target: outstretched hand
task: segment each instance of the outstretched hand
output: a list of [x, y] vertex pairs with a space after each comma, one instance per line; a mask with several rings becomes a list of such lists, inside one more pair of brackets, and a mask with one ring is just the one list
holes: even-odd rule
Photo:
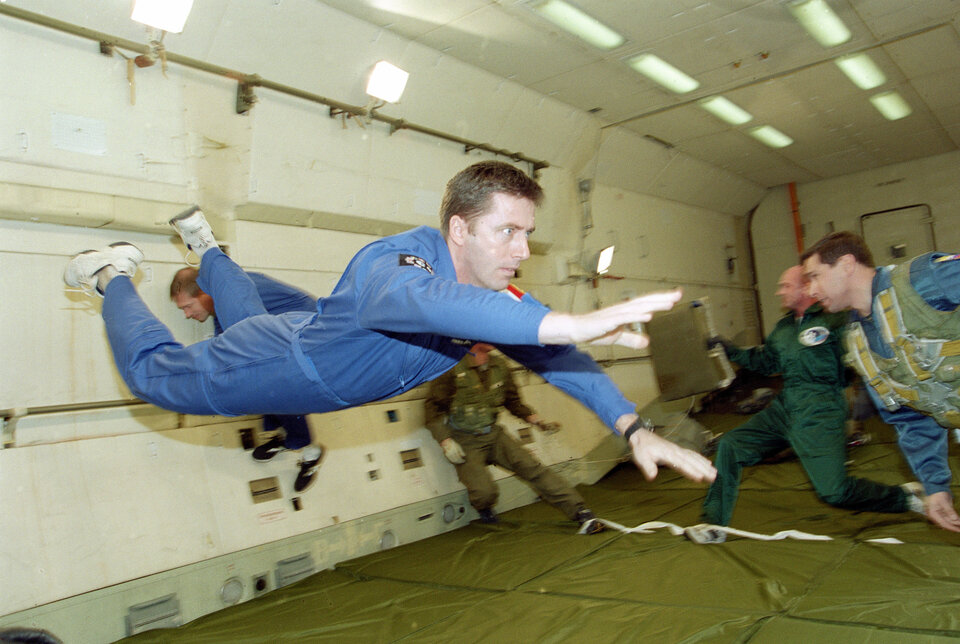
[[928, 496], [925, 501], [925, 511], [928, 519], [937, 526], [946, 530], [956, 532], [960, 532], [960, 518], [953, 505], [953, 500], [949, 492], [944, 491], [935, 493]]
[[658, 465], [666, 465], [677, 471], [687, 478], [697, 482], [713, 482], [716, 476], [716, 470], [709, 459], [693, 451], [679, 446], [651, 432], [645, 431], [635, 431], [630, 438], [630, 445], [633, 455], [633, 460], [648, 480], [653, 480], [658, 474]]
[[649, 321], [656, 312], [670, 310], [680, 299], [683, 293], [679, 288], [669, 291], [656, 292], [641, 296], [588, 313], [575, 315], [552, 312], [544, 317], [539, 328], [538, 339], [543, 344], [573, 344], [585, 342], [603, 345], [618, 344], [631, 348], [640, 349], [649, 345], [649, 340], [644, 334], [631, 330], [629, 325]]

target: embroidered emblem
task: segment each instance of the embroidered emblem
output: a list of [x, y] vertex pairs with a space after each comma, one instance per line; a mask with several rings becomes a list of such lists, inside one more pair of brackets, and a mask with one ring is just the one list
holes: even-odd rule
[[399, 266], [412, 266], [420, 268], [431, 274], [434, 274], [434, 270], [430, 265], [430, 264], [423, 259], [417, 256], [408, 254], [399, 254]]
[[512, 297], [517, 301], [521, 301], [526, 292], [511, 284], [510, 283], [503, 292], [504, 292]]
[[820, 326], [816, 326], [803, 330], [798, 336], [798, 341], [805, 346], [816, 346], [825, 342], [830, 337], [830, 331], [826, 327]]
[[960, 254], [954, 254], [952, 255], [945, 255], [935, 259], [933, 263], [940, 263], [960, 259]]

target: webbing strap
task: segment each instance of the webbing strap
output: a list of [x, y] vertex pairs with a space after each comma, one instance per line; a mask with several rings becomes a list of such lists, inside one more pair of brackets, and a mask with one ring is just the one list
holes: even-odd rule
[[[808, 533], [796, 530], [784, 530], [771, 535], [746, 531], [724, 526], [709, 525], [709, 528], [724, 532], [728, 535], [763, 541], [783, 540], [788, 538], [796, 540], [809, 541], [832, 541], [833, 537]], [[686, 529], [675, 524], [658, 521], [652, 521], [630, 528], [606, 519], [599, 518], [598, 521], [610, 528], [624, 533], [649, 534], [661, 528], [666, 528], [675, 536], [682, 536]], [[894, 538], [875, 538], [866, 541], [877, 543], [892, 544], [902, 544], [903, 542]], [[585, 533], [585, 526], [579, 532]]]

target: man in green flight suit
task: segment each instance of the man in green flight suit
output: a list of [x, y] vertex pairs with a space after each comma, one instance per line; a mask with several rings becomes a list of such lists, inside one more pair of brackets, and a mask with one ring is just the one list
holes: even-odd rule
[[544, 500], [581, 525], [581, 532], [592, 534], [604, 531], [604, 526], [586, 506], [580, 494], [540, 462], [496, 422], [501, 408], [547, 432], [557, 432], [560, 424], [544, 422], [536, 412], [522, 402], [508, 365], [501, 357], [489, 354], [495, 347], [485, 343], [476, 343], [468, 355], [451, 370], [431, 383], [425, 414], [426, 425], [441, 446], [447, 459], [454, 464], [459, 479], [467, 489], [470, 503], [478, 512], [483, 523], [497, 523], [498, 519], [493, 509], [498, 497], [498, 488], [486, 466], [495, 464], [513, 472], [533, 486]]
[[702, 508], [702, 523], [685, 529], [686, 537], [697, 543], [722, 543], [727, 536], [722, 527], [729, 525], [737, 499], [742, 467], [758, 464], [762, 459], [787, 447], [794, 449], [821, 500], [833, 506], [855, 510], [898, 513], [910, 510], [923, 513], [923, 503], [916, 485], [891, 486], [849, 476], [846, 471], [845, 426], [847, 407], [843, 391], [845, 384], [841, 337], [845, 316], [827, 312], [806, 292], [802, 266], [792, 266], [780, 276], [777, 294], [787, 312], [761, 347], [742, 349], [718, 338], [710, 342], [721, 342], [730, 360], [750, 370], [766, 375], [782, 374], [783, 390], [770, 406], [719, 439], [715, 461], [717, 477], [709, 489]]

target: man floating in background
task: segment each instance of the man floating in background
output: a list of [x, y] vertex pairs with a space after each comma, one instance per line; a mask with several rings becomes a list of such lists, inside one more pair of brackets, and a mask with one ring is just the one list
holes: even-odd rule
[[[278, 431], [268, 441], [254, 448], [252, 455], [257, 462], [266, 462], [284, 450], [302, 451], [298, 474], [294, 483], [294, 491], [299, 492], [306, 490], [313, 482], [323, 454], [323, 447], [311, 444], [311, 435], [306, 417], [302, 415], [280, 415], [264, 414], [263, 419], [263, 428], [265, 432]], [[216, 336], [224, 331], [217, 318], [213, 298], [197, 285], [198, 270], [192, 267], [185, 267], [176, 272], [170, 286], [170, 298], [186, 317], [201, 323], [212, 317]], [[257, 272], [247, 272], [267, 312], [274, 315], [292, 311], [315, 311], [317, 299], [296, 288]]]
[[425, 411], [425, 424], [442, 448], [447, 459], [455, 466], [459, 480], [466, 487], [469, 500], [484, 523], [498, 523], [494, 507], [500, 495], [487, 465], [497, 465], [515, 473], [534, 487], [542, 499], [562, 512], [570, 519], [579, 523], [584, 534], [603, 532], [604, 527], [587, 507], [581, 495], [532, 455], [496, 421], [501, 408], [549, 433], [559, 430], [559, 424], [546, 422], [532, 409], [523, 403], [507, 363], [502, 358], [491, 354], [495, 347], [485, 343], [478, 343], [471, 348], [471, 352], [452, 369], [431, 383]]

